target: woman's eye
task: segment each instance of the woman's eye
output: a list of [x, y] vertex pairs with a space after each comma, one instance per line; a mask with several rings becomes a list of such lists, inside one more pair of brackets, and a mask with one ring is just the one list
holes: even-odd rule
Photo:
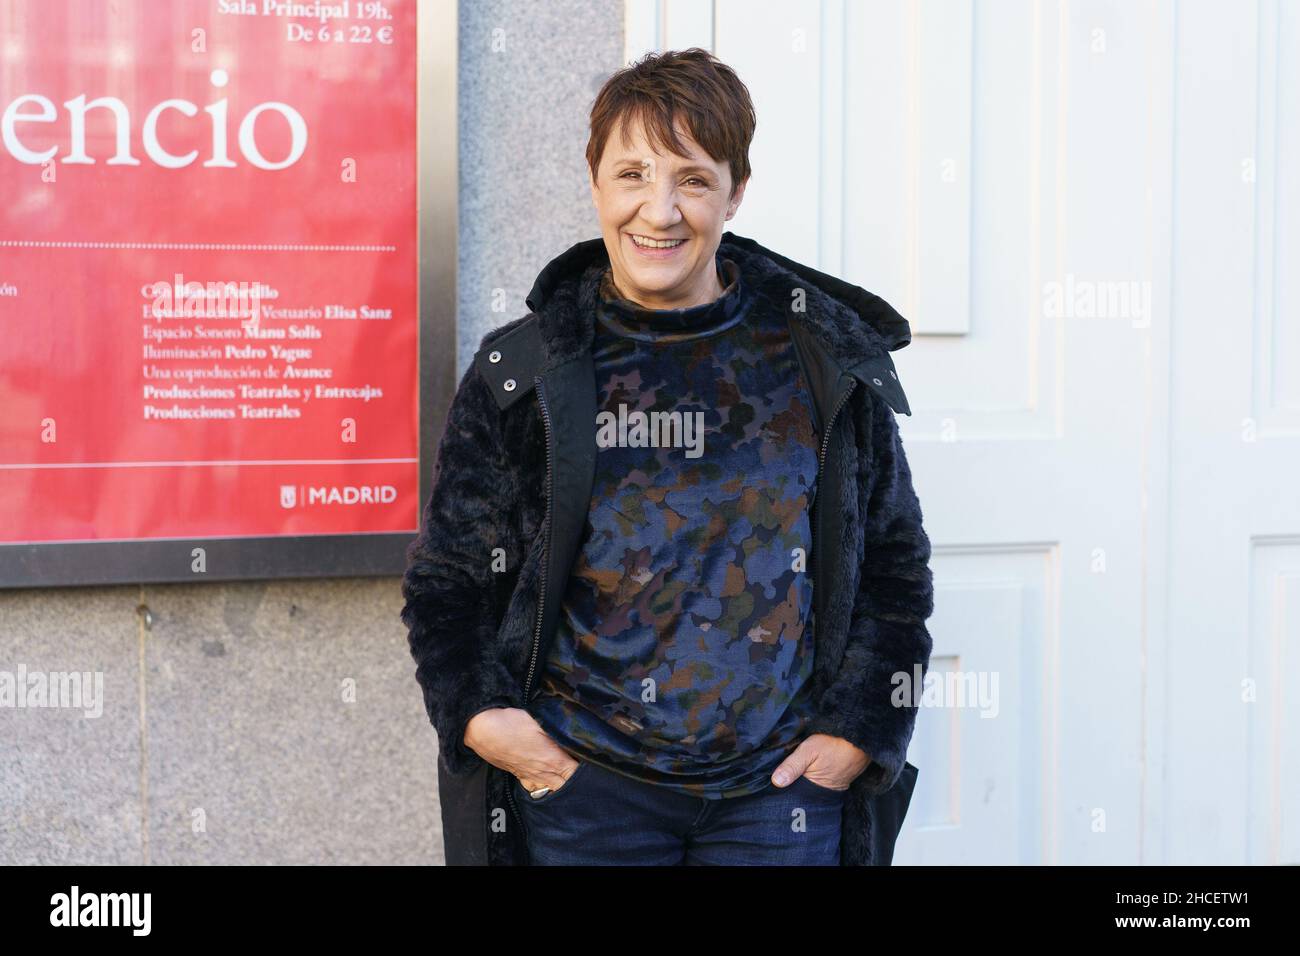
[[[690, 177], [685, 184], [701, 187], [707, 187], [707, 182], [698, 177]], [[625, 178], [631, 177], [640, 178], [640, 170], [627, 170], [618, 177]]]

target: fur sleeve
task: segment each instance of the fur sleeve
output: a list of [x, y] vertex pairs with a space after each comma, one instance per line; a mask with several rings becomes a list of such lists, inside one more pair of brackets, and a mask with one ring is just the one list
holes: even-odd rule
[[[863, 535], [860, 576], [843, 661], [808, 732], [829, 734], [849, 740], [873, 759], [861, 776], [867, 793], [876, 794], [891, 788], [902, 771], [917, 715], [921, 688], [916, 686], [914, 695], [902, 693], [912, 687], [916, 664], [926, 673], [933, 642], [924, 623], [933, 611], [932, 573], [929, 567], [931, 550], [893, 410], [884, 402], [872, 398], [864, 416], [870, 430], [869, 453], [859, 453], [858, 486]], [[907, 677], [900, 685], [897, 674]]]
[[409, 547], [402, 589], [405, 604], [401, 612], [428, 715], [438, 735], [441, 754], [452, 773], [474, 770], [483, 759], [463, 744], [465, 725], [477, 712], [492, 706], [508, 706], [513, 692], [501, 667], [491, 665], [486, 651], [500, 626], [493, 611], [494, 584], [491, 565], [494, 547], [508, 547], [509, 521], [515, 503], [509, 500], [508, 460], [500, 434], [500, 412], [485, 381], [471, 364], [461, 381], [449, 411], [435, 462], [431, 495], [424, 510], [419, 534]]

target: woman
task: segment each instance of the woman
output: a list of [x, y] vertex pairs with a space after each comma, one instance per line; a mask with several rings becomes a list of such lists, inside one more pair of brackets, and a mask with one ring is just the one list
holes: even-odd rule
[[527, 299], [532, 313], [486, 335], [450, 410], [420, 537], [410, 547], [403, 614], [429, 714], [441, 738], [440, 781], [449, 862], [830, 865], [887, 861], [916, 775], [905, 759], [919, 697], [895, 692], [927, 670], [931, 642], [924, 623], [932, 610], [930, 550], [892, 412], [909, 410], [888, 352], [908, 343], [907, 323], [881, 299], [723, 231], [744, 198], [755, 117], [749, 94], [734, 72], [701, 49], [650, 56], [611, 77], [593, 103], [587, 158], [601, 238], [576, 245], [545, 268]]

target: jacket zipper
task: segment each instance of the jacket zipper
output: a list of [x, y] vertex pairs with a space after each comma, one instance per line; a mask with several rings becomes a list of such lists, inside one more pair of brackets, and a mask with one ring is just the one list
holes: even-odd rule
[[850, 377], [848, 387], [833, 410], [822, 437], [821, 447], [819, 451], [819, 475], [824, 465], [825, 456], [835, 420], [843, 406], [855, 389], [857, 384], [856, 379]]
[[[824, 496], [822, 492], [825, 457], [836, 419], [840, 411], [857, 386], [857, 379], [850, 377], [848, 387], [839, 400], [832, 412], [823, 431], [821, 445], [818, 455], [818, 478], [817, 501], [815, 507], [819, 516], [821, 507], [818, 503]], [[820, 539], [816, 537], [816, 529], [819, 519], [814, 515], [813, 529], [814, 539], [814, 574], [820, 574]], [[821, 621], [816, 621], [814, 628], [821, 626]]]
[[[546, 464], [545, 489], [547, 507], [542, 526], [542, 555], [540, 561], [541, 586], [539, 590], [538, 612], [535, 623], [533, 643], [524, 689], [523, 706], [527, 708], [532, 681], [538, 657], [546, 591], [549, 580], [549, 536], [550, 524], [553, 513], [553, 501], [551, 447], [551, 427], [549, 413], [545, 400], [541, 375], [533, 377], [544, 427]], [[515, 802], [512, 785], [507, 784], [506, 795], [520, 833], [524, 833], [523, 821]]]
[[551, 427], [549, 413], [544, 394], [541, 375], [534, 378], [544, 428], [546, 455], [546, 470], [545, 481], [547, 501], [547, 508], [542, 528], [543, 538], [543, 548], [541, 560], [541, 570], [542, 578], [531, 655], [524, 690], [524, 704], [527, 706], [539, 650], [542, 624], [544, 617], [545, 598], [549, 579], [549, 534], [553, 511], [553, 490], [551, 454]]

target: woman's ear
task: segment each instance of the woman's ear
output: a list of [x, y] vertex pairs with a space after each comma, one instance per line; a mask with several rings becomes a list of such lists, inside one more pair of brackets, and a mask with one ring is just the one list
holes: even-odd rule
[[745, 189], [750, 177], [746, 177], [736, 188], [729, 202], [728, 208], [725, 219], [730, 220], [735, 214], [743, 200]]

